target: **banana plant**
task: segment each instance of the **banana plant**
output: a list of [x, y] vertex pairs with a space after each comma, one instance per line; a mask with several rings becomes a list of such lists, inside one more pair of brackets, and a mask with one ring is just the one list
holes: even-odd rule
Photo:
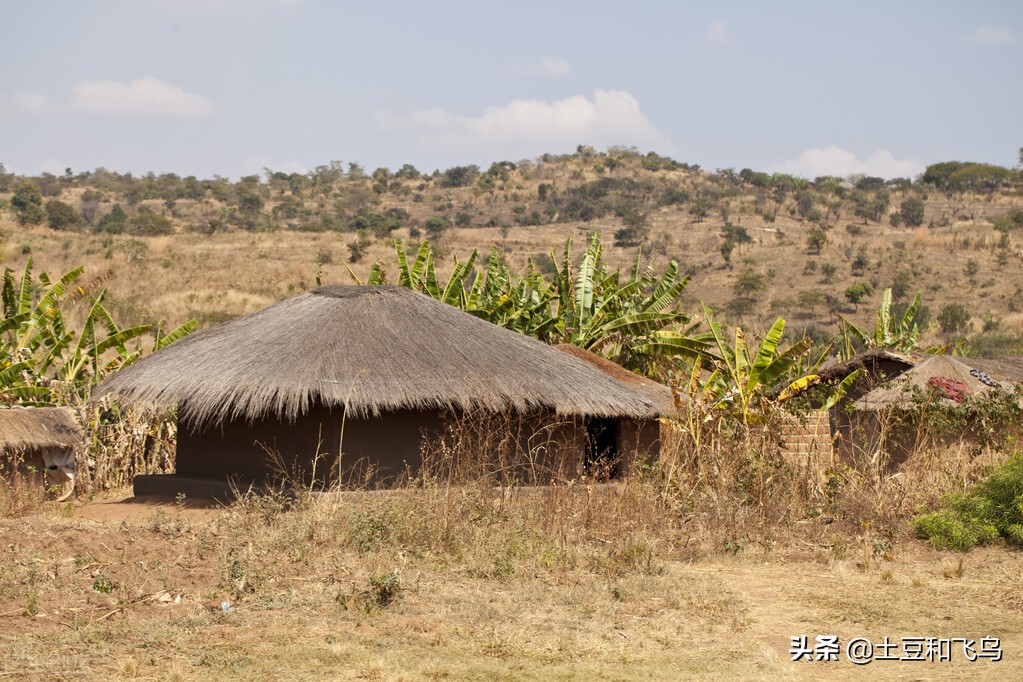
[[848, 359], [855, 355], [857, 342], [865, 349], [884, 348], [905, 352], [911, 351], [917, 348], [920, 335], [920, 331], [914, 319], [921, 303], [921, 295], [917, 294], [902, 316], [894, 316], [891, 311], [892, 301], [892, 291], [889, 287], [883, 291], [881, 302], [876, 315], [875, 328], [872, 335], [866, 330], [860, 328], [844, 316], [840, 316], [840, 324], [841, 354], [844, 359]]
[[712, 409], [720, 410], [746, 423], [761, 423], [766, 421], [771, 407], [804, 391], [821, 380], [816, 374], [805, 374], [790, 380], [776, 399], [769, 396], [770, 390], [783, 380], [810, 350], [813, 341], [804, 337], [784, 350], [779, 350], [786, 322], [780, 316], [760, 341], [755, 351], [751, 347], [744, 332], [739, 328], [735, 328], [734, 339], [727, 341], [720, 327], [713, 319], [711, 310], [704, 304], [704, 310], [717, 351], [710, 376], [702, 382], [703, 402], [710, 402]]
[[[395, 242], [399, 285], [414, 289], [484, 319], [551, 344], [569, 343], [597, 352], [629, 368], [654, 376], [675, 357], [693, 358], [709, 351], [709, 337], [696, 337], [690, 316], [678, 308], [678, 300], [690, 279], [679, 275], [679, 267], [673, 260], [659, 277], [642, 271], [639, 253], [626, 280], [620, 270], [611, 271], [603, 261], [599, 236], [594, 235], [577, 268], [573, 268], [570, 239], [566, 242], [562, 259], [550, 254], [557, 268], [549, 284], [530, 258], [525, 276], [514, 277], [494, 246], [484, 267], [476, 267], [478, 254], [474, 251], [465, 262], [455, 257], [453, 271], [443, 286], [436, 276], [433, 250], [425, 240], [412, 259], [399, 240]], [[385, 283], [379, 263], [375, 263], [365, 284]], [[349, 273], [357, 284], [363, 283], [349, 268]]]
[[[103, 304], [106, 293], [103, 289], [88, 299], [88, 311], [80, 330], [72, 329], [66, 321], [62, 305], [86, 296], [86, 287], [72, 287], [83, 272], [82, 268], [74, 268], [54, 282], [43, 272], [36, 283], [32, 275], [32, 261], [28, 260], [19, 282], [8, 267], [5, 271], [1, 293], [3, 317], [0, 321], [0, 400], [10, 403], [53, 404], [75, 397], [85, 400], [95, 386], [108, 374], [132, 363], [142, 355], [141, 338], [151, 330], [150, 325], [139, 325], [123, 329], [119, 328]], [[190, 333], [198, 324], [192, 320], [166, 334], [156, 330], [152, 352]]]
[[695, 326], [690, 326], [691, 317], [678, 308], [678, 300], [691, 279], [687, 276], [680, 278], [678, 263], [672, 260], [660, 277], [641, 271], [642, 252], [638, 252], [627, 280], [623, 280], [621, 270], [610, 271], [603, 262], [599, 235], [594, 234], [574, 276], [571, 269], [570, 240], [566, 243], [564, 257], [554, 273], [551, 287], [557, 299], [558, 330], [561, 336], [560, 342], [569, 343], [600, 353], [625, 366], [652, 374], [658, 374], [657, 360], [681, 356], [691, 359], [701, 356], [709, 350], [708, 338], [694, 336]]

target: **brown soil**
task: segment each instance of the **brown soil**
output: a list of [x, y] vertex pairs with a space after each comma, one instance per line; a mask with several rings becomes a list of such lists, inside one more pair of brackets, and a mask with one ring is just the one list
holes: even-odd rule
[[[229, 557], [217, 547], [259, 544], [259, 538], [236, 537], [242, 525], [227, 523], [236, 510], [158, 500], [130, 500], [121, 495], [43, 511], [28, 518], [0, 520], [0, 672], [13, 678], [274, 679], [770, 679], [1021, 679], [1023, 668], [1023, 554], [998, 547], [953, 556], [914, 541], [896, 548], [891, 559], [876, 559], [863, 547], [795, 541], [786, 548], [713, 556], [694, 562], [663, 555], [643, 570], [610, 573], [583, 567], [490, 574], [471, 569], [455, 557], [412, 556], [391, 549], [364, 555], [338, 548], [317, 547], [316, 562], [302, 557], [303, 541], [297, 537], [275, 562], [273, 574], [253, 578], [233, 576]], [[836, 662], [792, 662], [788, 653], [793, 635], [853, 637], [957, 637], [1000, 637], [1004, 660], [968, 662], [959, 654], [950, 662], [875, 662], [860, 668], [843, 659]], [[402, 591], [392, 604], [376, 605], [364, 588], [369, 576], [400, 572]]]

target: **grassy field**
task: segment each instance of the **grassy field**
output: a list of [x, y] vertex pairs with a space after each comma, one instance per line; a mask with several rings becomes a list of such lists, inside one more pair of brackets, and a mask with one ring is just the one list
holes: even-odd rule
[[[5, 549], [0, 574], [0, 672], [11, 678], [198, 679], [595, 679], [622, 680], [659, 679], [1018, 679], [1023, 672], [1023, 556], [995, 547], [953, 556], [909, 539], [878, 549], [868, 532], [857, 537], [825, 517], [800, 524], [784, 537], [725, 550], [695, 535], [683, 517], [675, 523], [635, 523], [642, 492], [625, 488], [564, 493], [511, 493], [503, 497], [472, 490], [413, 490], [302, 502], [287, 510], [274, 498], [211, 509], [172, 500], [120, 500], [124, 493], [0, 522], [0, 543]], [[790, 661], [791, 636], [836, 635], [843, 644], [856, 637], [1000, 638], [1004, 660], [969, 662], [955, 649], [952, 662], [875, 661], [861, 668], [847, 661]]]

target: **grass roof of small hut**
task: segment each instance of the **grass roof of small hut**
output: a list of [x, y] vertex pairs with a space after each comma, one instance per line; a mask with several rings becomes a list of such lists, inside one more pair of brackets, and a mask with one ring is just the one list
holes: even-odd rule
[[392, 286], [322, 286], [242, 317], [193, 334], [114, 374], [101, 385], [99, 393], [120, 401], [178, 406], [179, 414], [200, 424], [242, 418], [253, 421], [272, 414], [294, 419], [315, 404], [346, 407], [351, 416], [362, 417], [403, 409], [554, 411], [565, 416], [624, 416], [646, 418], [659, 416], [659, 409], [646, 393], [577, 358], [531, 338], [490, 323], [407, 288]]
[[678, 411], [671, 389], [663, 384], [633, 372], [604, 357], [582, 348], [571, 344], [560, 344], [554, 347], [559, 350], [582, 360], [617, 380], [629, 385], [645, 394], [653, 403], [658, 410], [661, 416], [668, 416], [677, 415]]
[[71, 448], [82, 439], [82, 431], [70, 409], [57, 407], [39, 408], [12, 407], [0, 409], [0, 452], [13, 452], [52, 447]]
[[973, 359], [967, 358], [959, 358], [946, 355], [930, 355], [898, 377], [869, 392], [856, 402], [856, 408], [874, 410], [895, 407], [907, 407], [912, 404], [915, 391], [927, 393], [930, 388], [932, 379], [949, 382], [955, 382], [963, 387], [962, 392], [963, 397], [982, 396], [993, 390], [1009, 392], [1014, 388], [1011, 382], [997, 382], [999, 386], [990, 386], [970, 372], [978, 368], [966, 364]]
[[888, 362], [900, 365], [907, 369], [911, 368], [928, 356], [917, 353], [906, 353], [883, 348], [879, 349], [875, 348], [862, 352], [847, 360], [839, 362], [830, 362], [821, 367], [818, 373], [823, 381], [839, 381], [843, 379], [855, 370], [863, 370], [872, 371], [877, 364]]

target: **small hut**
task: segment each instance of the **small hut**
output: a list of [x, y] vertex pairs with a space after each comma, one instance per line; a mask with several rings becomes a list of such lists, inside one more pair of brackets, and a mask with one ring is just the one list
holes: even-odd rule
[[[267, 483], [283, 470], [299, 474], [305, 484], [318, 484], [364, 478], [383, 485], [404, 473], [419, 472], [424, 439], [436, 438], [452, 420], [485, 414], [513, 414], [519, 421], [520, 441], [533, 442], [543, 434], [542, 463], [549, 479], [574, 478], [586, 468], [586, 436], [595, 420], [654, 422], [666, 406], [652, 399], [649, 392], [539, 341], [495, 325], [407, 288], [391, 286], [324, 286], [182, 339], [106, 379], [99, 392], [121, 402], [140, 402], [177, 407], [179, 422], [175, 476], [136, 478], [136, 492], [197, 493], [186, 481], [239, 481], [242, 485]], [[626, 449], [631, 426], [616, 430], [615, 451]]]
[[[632, 457], [648, 458], [659, 451], [662, 437], [660, 420], [625, 418], [592, 418], [586, 421], [586, 466], [602, 468], [612, 475], [628, 475], [637, 463]], [[657, 413], [663, 417], [678, 416], [678, 410], [673, 393], [667, 386], [626, 369], [607, 359], [581, 347], [569, 344], [558, 344], [555, 348], [581, 360], [646, 396], [654, 406]]]
[[0, 408], [0, 470], [3, 479], [14, 481], [28, 473], [34, 473], [39, 482], [47, 487], [60, 486], [59, 501], [65, 500], [73, 494], [76, 476], [75, 461], [75, 447], [83, 442], [82, 431], [70, 409], [57, 407], [41, 408]]
[[[901, 462], [929, 433], [918, 424], [913, 425], [907, 417], [922, 399], [937, 399], [938, 405], [951, 406], [964, 401], [996, 393], [1009, 394], [1023, 381], [1023, 364], [1016, 358], [980, 359], [939, 355], [902, 354], [884, 350], [874, 350], [828, 370], [827, 378], [838, 379], [857, 368], [864, 372], [843, 400], [831, 411], [836, 433], [836, 451], [840, 458], [871, 457], [879, 448], [885, 448], [895, 465]], [[967, 424], [961, 433], [951, 434], [955, 439], [975, 440], [978, 435], [975, 425]]]

